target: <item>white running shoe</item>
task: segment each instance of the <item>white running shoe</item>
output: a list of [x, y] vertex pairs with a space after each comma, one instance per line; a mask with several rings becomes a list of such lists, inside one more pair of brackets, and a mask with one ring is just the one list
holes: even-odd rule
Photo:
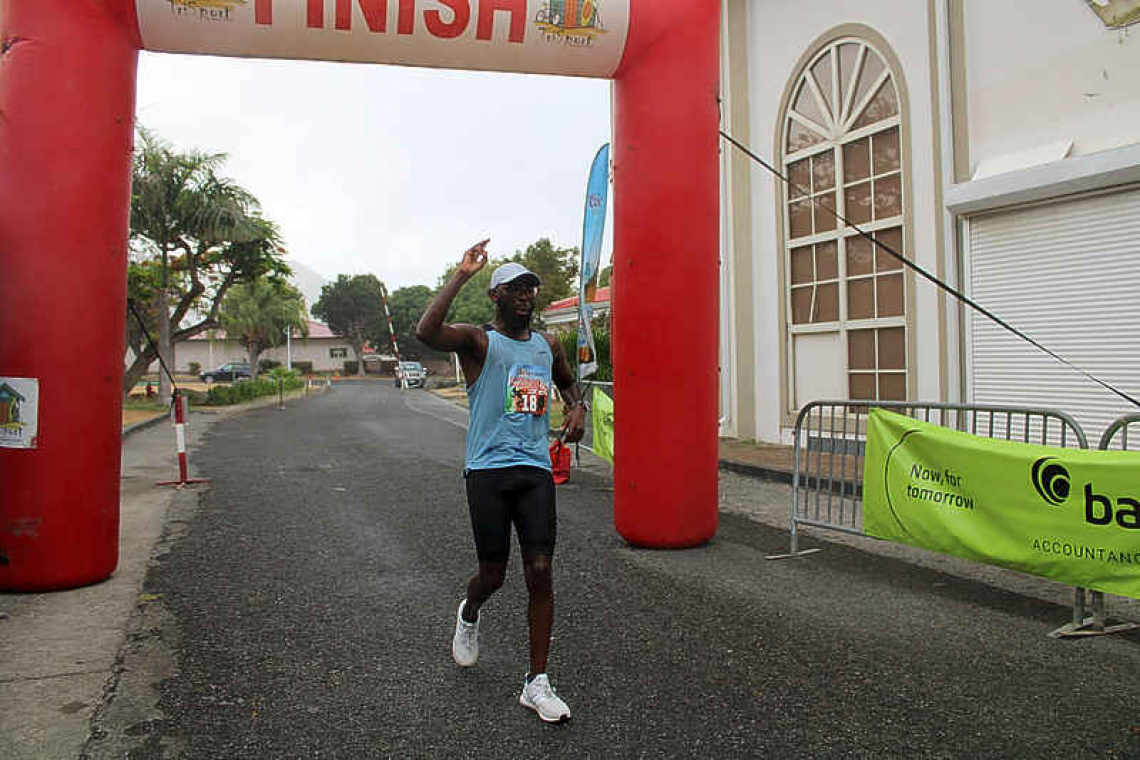
[[479, 652], [478, 647], [478, 634], [479, 620], [473, 623], [469, 623], [462, 619], [462, 614], [466, 601], [465, 599], [460, 605], [457, 612], [457, 619], [452, 648], [453, 658], [457, 664], [463, 667], [469, 667], [476, 664]]
[[542, 720], [549, 723], [559, 723], [569, 720], [571, 716], [569, 708], [563, 700], [557, 696], [546, 674], [539, 674], [530, 681], [524, 683], [524, 687], [519, 700], [522, 705], [535, 711]]

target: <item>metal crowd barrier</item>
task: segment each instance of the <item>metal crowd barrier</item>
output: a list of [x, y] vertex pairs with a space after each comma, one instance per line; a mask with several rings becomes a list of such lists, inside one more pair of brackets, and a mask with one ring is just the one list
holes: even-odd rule
[[[591, 381], [583, 381], [583, 395], [592, 409], [594, 402], [595, 394], [604, 393], [613, 399], [613, 382]], [[588, 413], [585, 422], [586, 431], [581, 441], [576, 448], [575, 455], [575, 464], [580, 465], [580, 453], [579, 448], [585, 448], [594, 454], [593, 441], [593, 415]]]
[[[1076, 587], [1073, 608], [1073, 618], [1071, 623], [1056, 630], [1051, 635], [1055, 637], [1081, 636], [1109, 634], [1140, 627], [1133, 623], [1121, 623], [1110, 626], [1106, 625], [1107, 618], [1104, 593]], [[1130, 440], [1129, 429], [1134, 424], [1137, 428], [1136, 432], [1140, 434], [1140, 414], [1129, 414], [1120, 417], [1109, 425], [1099, 440], [1098, 449], [1107, 450], [1140, 451], [1140, 441], [1135, 437]], [[1092, 616], [1086, 616], [1086, 591], [1091, 595]]]
[[[1000, 440], [1088, 449], [1087, 438], [1078, 423], [1066, 413], [1050, 409], [928, 402], [837, 401], [825, 400], [808, 403], [799, 413], [793, 433], [794, 457], [791, 504], [790, 549], [788, 554], [769, 555], [766, 559], [781, 559], [815, 553], [818, 549], [799, 550], [798, 542], [800, 525], [862, 535], [862, 477], [868, 409], [881, 408], [952, 429]], [[1131, 624], [1106, 628], [1103, 593], [1093, 592], [1094, 617], [1085, 618], [1085, 589], [1075, 587], [1072, 622], [1049, 634], [1055, 637], [1109, 633], [1128, 628]], [[1127, 441], [1127, 422], [1140, 422], [1140, 414], [1111, 427], [1100, 443], [1103, 449], [1118, 429], [1123, 429]]]
[[1098, 448], [1102, 450], [1112, 449], [1130, 451], [1140, 451], [1140, 440], [1133, 438], [1130, 442], [1129, 431], [1130, 426], [1136, 425], [1138, 437], [1140, 437], [1140, 414], [1128, 414], [1122, 416], [1109, 425], [1100, 440]]
[[862, 475], [867, 416], [870, 408], [882, 408], [945, 427], [995, 439], [1087, 448], [1087, 440], [1079, 425], [1065, 413], [1055, 410], [954, 403], [821, 400], [809, 403], [799, 412], [793, 433], [794, 468], [792, 482], [790, 549], [788, 554], [769, 556], [776, 559], [811, 553], [817, 550], [800, 551], [798, 547], [799, 527], [803, 525], [862, 535]]

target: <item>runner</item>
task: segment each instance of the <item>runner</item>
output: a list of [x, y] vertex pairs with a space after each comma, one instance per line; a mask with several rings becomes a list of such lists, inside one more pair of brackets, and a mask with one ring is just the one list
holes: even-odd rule
[[480, 609], [504, 581], [509, 556], [512, 524], [517, 532], [529, 597], [530, 664], [519, 701], [548, 723], [569, 720], [571, 710], [555, 692], [546, 673], [554, 610], [552, 564], [556, 535], [555, 495], [547, 438], [552, 377], [566, 403], [565, 441], [578, 442], [584, 433], [584, 405], [571, 368], [558, 340], [530, 329], [540, 279], [522, 265], [511, 261], [493, 271], [488, 295], [495, 304], [494, 322], [481, 326], [443, 323], [451, 303], [464, 284], [487, 264], [486, 239], [468, 249], [452, 277], [434, 298], [417, 325], [416, 336], [431, 348], [456, 352], [466, 380], [470, 411], [465, 464], [466, 491], [479, 565], [457, 612], [452, 651], [456, 663], [466, 668], [475, 664], [479, 655], [478, 632]]

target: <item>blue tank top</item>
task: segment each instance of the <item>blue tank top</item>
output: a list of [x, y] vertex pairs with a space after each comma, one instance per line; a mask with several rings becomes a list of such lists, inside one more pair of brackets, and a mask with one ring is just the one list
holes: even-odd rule
[[553, 357], [548, 342], [541, 334], [532, 331], [529, 340], [515, 340], [489, 329], [486, 361], [476, 381], [467, 387], [470, 415], [466, 444], [466, 470], [482, 470], [524, 465], [551, 470], [547, 438]]

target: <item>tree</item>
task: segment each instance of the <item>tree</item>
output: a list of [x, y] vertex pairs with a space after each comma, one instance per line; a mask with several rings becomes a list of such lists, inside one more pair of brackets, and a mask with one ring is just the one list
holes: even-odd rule
[[[433, 293], [427, 286], [417, 285], [397, 289], [388, 295], [388, 305], [400, 352], [403, 358], [414, 359], [422, 359], [426, 357], [440, 357], [446, 355], [429, 348], [418, 341], [414, 334], [416, 325], [432, 299]], [[381, 334], [371, 337], [374, 346], [384, 346], [389, 344], [390, 338], [385, 324]]]
[[610, 286], [612, 282], [613, 267], [612, 262], [601, 270], [598, 277], [598, 287], [600, 288]]
[[386, 319], [383, 312], [381, 297], [382, 283], [372, 274], [350, 276], [341, 274], [335, 282], [323, 286], [320, 298], [311, 310], [314, 316], [326, 322], [332, 332], [349, 342], [357, 356], [358, 375], [364, 376], [363, 347], [370, 339], [387, 331]]
[[[128, 293], [141, 313], [149, 313], [158, 336], [158, 347], [144, 342], [133, 314], [129, 314], [128, 341], [136, 358], [124, 374], [123, 391], [126, 395], [161, 352], [168, 367], [172, 366], [171, 345], [218, 326], [217, 312], [230, 287], [268, 275], [285, 276], [290, 270], [283, 260], [276, 225], [262, 218], [257, 200], [237, 184], [216, 174], [227, 156], [194, 151], [180, 153], [146, 130], [140, 130], [133, 166], [130, 241], [133, 256], [128, 273]], [[160, 393], [168, 384], [164, 372], [160, 380]], [[183, 320], [192, 315], [191, 325], [182, 325]], [[174, 309], [170, 309], [171, 295], [176, 297]]]
[[257, 379], [259, 367], [258, 358], [262, 351], [282, 344], [286, 341], [287, 330], [295, 328], [304, 335], [308, 336], [308, 324], [303, 296], [296, 288], [283, 280], [267, 278], [235, 285], [224, 299], [219, 314], [221, 324], [228, 338], [235, 339], [245, 347], [248, 353], [252, 379]]
[[[445, 319], [449, 323], [462, 323], [480, 325], [493, 321], [495, 315], [493, 302], [487, 297], [491, 274], [494, 269], [504, 263], [506, 259], [489, 259], [484, 268], [468, 281], [455, 297]], [[440, 278], [436, 293], [448, 282], [458, 266], [457, 262], [449, 266]]]
[[[550, 303], [576, 294], [576, 279], [578, 272], [578, 248], [555, 248], [548, 238], [542, 238], [509, 258], [489, 259], [487, 265], [461, 289], [454, 300], [446, 318], [448, 323], [465, 323], [479, 325], [492, 321], [495, 315], [493, 302], [487, 297], [491, 274], [495, 268], [509, 261], [519, 262], [538, 275], [542, 283], [535, 304], [536, 326], [542, 326], [539, 315]], [[453, 263], [441, 276], [436, 291], [448, 282], [458, 265]]]
[[540, 314], [551, 303], [577, 294], [576, 280], [578, 273], [580, 255], [577, 248], [555, 248], [548, 238], [542, 238], [527, 247], [525, 251], [514, 255], [511, 260], [521, 263], [538, 276], [542, 282], [535, 305], [535, 313]]

